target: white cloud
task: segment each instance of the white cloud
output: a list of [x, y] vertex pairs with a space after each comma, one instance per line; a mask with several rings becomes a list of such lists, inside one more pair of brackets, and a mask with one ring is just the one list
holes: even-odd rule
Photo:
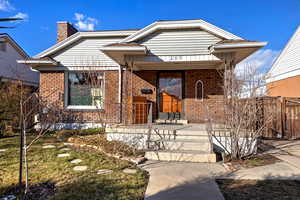
[[0, 11], [10, 11], [15, 9], [10, 3], [8, 0], [0, 0]]
[[83, 14], [79, 13], [75, 13], [75, 18], [74, 18], [77, 22], [75, 24], [78, 29], [83, 30], [87, 30], [89, 31], [94, 30], [96, 25], [98, 24], [98, 20], [94, 18], [88, 17], [87, 17]]
[[270, 49], [266, 49], [264, 50], [260, 50], [255, 53], [247, 58], [239, 64], [236, 66], [235, 71], [237, 75], [240, 79], [244, 81], [242, 97], [250, 97], [254, 95], [257, 96], [261, 96], [265, 95], [266, 88], [265, 87], [265, 76], [271, 67], [273, 63], [277, 57], [279, 55], [280, 51], [278, 51]]
[[277, 57], [279, 55], [280, 51], [278, 51], [270, 49], [266, 49], [264, 50], [259, 50], [247, 58], [236, 66], [236, 72], [238, 73], [242, 72], [245, 68], [247, 65], [249, 68], [249, 64], [252, 67], [256, 68], [261, 73], [266, 73], [270, 68]]
[[22, 21], [28, 21], [29, 17], [28, 14], [20, 12], [15, 15], [10, 17], [15, 18], [20, 18], [24, 20]]

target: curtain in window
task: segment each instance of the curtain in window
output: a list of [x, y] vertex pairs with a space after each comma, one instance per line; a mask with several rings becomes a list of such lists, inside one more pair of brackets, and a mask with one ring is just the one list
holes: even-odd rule
[[70, 72], [68, 76], [68, 80], [69, 92], [68, 101], [69, 105], [88, 106], [95, 106], [98, 108], [102, 108], [104, 99], [103, 96], [103, 73], [89, 72]]

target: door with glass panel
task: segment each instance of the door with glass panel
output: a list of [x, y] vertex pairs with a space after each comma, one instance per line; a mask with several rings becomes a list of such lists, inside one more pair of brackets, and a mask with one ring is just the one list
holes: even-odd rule
[[160, 72], [159, 75], [159, 118], [162, 119], [180, 119], [182, 116], [182, 102], [183, 96], [182, 92], [183, 88], [182, 83], [182, 73], [180, 72]]

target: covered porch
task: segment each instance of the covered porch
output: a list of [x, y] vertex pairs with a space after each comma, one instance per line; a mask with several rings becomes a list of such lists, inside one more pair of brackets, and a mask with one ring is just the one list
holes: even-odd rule
[[155, 55], [144, 45], [132, 42], [126, 43], [118, 43], [107, 45], [101, 48], [101, 51], [122, 66], [119, 72], [120, 90], [120, 102], [122, 106], [121, 122], [124, 124], [144, 124], [149, 122], [178, 124], [197, 123], [202, 123], [208, 118], [207, 109], [209, 109], [214, 118], [223, 118], [222, 106], [224, 95], [223, 89], [224, 77], [224, 71], [234, 69], [235, 65], [261, 47], [266, 43], [241, 40], [225, 40], [209, 47], [210, 54], [204, 55], [181, 55], [177, 56], [171, 55]]

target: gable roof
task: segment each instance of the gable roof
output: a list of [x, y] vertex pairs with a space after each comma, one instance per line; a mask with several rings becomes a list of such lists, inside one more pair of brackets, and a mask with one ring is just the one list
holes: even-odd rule
[[243, 39], [239, 37], [220, 28], [200, 19], [196, 19], [198, 20], [187, 20], [167, 21], [157, 21], [149, 25], [133, 34], [122, 40], [121, 41], [122, 43], [127, 42], [132, 42], [142, 38], [158, 30], [169, 29], [178, 29], [195, 28], [199, 28], [207, 31], [215, 35], [224, 39], [233, 40], [241, 40]]
[[16, 41], [6, 33], [0, 33], [0, 38], [2, 38], [6, 40], [8, 42], [9, 42], [12, 47], [24, 58], [29, 58], [28, 54], [24, 51], [22, 47], [20, 47]]
[[60, 50], [69, 45], [83, 38], [104, 37], [125, 37], [130, 35], [136, 32], [138, 30], [114, 30], [112, 31], [96, 31], [78, 32], [76, 33], [62, 41], [57, 43], [51, 47], [42, 52], [35, 56], [33, 57], [38, 58], [48, 56], [55, 53]]
[[121, 30], [109, 31], [96, 31], [82, 32], [78, 32], [62, 41], [56, 44], [35, 56], [33, 57], [38, 58], [48, 56], [53, 54], [67, 46], [83, 38], [94, 37], [120, 36], [126, 37], [119, 43], [129, 43], [136, 40], [146, 36], [157, 30], [166, 29], [175, 29], [196, 28], [200, 28], [205, 30], [215, 35], [224, 39], [233, 40], [242, 40], [242, 38], [228, 32], [209, 23], [199, 19], [197, 20], [187, 20], [165, 21], [158, 21], [151, 24], [142, 29]]
[[295, 32], [286, 45], [283, 50], [277, 58], [273, 64], [271, 68], [268, 73], [268, 77], [267, 82], [271, 82], [279, 80], [298, 75], [300, 75], [300, 27], [299, 25]]

